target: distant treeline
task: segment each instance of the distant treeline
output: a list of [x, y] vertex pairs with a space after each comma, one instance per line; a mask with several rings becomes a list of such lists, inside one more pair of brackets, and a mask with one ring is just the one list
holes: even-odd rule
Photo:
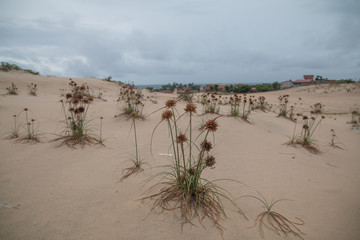
[[35, 75], [39, 75], [39, 72], [34, 72], [33, 70], [27, 69], [23, 69], [20, 67], [14, 64], [12, 64], [5, 62], [1, 62], [0, 70], [3, 71], [8, 72], [10, 70], [22, 70], [30, 73]]
[[[251, 91], [251, 89], [255, 87], [257, 92], [262, 92], [278, 90], [280, 89], [280, 83], [276, 82], [272, 83], [268, 83], [249, 85], [248, 84], [244, 85], [226, 85], [225, 88], [226, 92], [243, 93], [247, 93]], [[148, 87], [149, 90], [159, 91], [168, 90], [174, 91], [175, 89], [188, 88], [188, 90], [193, 91], [200, 91], [200, 86], [202, 85], [197, 85], [193, 83], [185, 84], [179, 83], [175, 83], [175, 82], [171, 84], [170, 83], [163, 85], [160, 89], [156, 89], [156, 90], [151, 87]], [[210, 91], [218, 91], [218, 85], [214, 84], [216, 85], [210, 87]]]

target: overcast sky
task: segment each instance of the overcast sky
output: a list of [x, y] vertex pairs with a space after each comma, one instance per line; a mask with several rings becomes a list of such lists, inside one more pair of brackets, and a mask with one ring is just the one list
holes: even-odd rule
[[360, 76], [360, 0], [196, 0], [104, 0], [100, 1], [78, 0], [0, 0], [0, 61], [5, 61], [38, 71], [43, 75], [49, 75], [73, 77], [94, 77], [103, 78], [111, 75], [116, 80], [138, 84], [162, 84], [175, 82], [190, 83], [244, 83], [269, 82], [301, 79], [304, 74], [320, 75], [332, 79], [352, 78], [358, 80]]

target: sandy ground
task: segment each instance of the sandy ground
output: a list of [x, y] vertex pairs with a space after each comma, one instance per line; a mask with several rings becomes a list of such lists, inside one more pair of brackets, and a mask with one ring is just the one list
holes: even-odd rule
[[[132, 122], [123, 117], [113, 117], [120, 112], [116, 99], [119, 89], [117, 84], [94, 79], [74, 79], [78, 84], [87, 83], [95, 94], [101, 91], [106, 101], [96, 99], [91, 105], [88, 113], [94, 136], [99, 134], [99, 117], [103, 116], [103, 133], [106, 147], [90, 146], [72, 149], [52, 141], [63, 129], [63, 116], [60, 102], [62, 89], [68, 89], [68, 79], [48, 76], [37, 76], [20, 72], [0, 72], [0, 86], [2, 95], [13, 81], [21, 91], [18, 96], [0, 96], [0, 239], [222, 239], [219, 232], [209, 221], [204, 220], [204, 229], [195, 218], [195, 226], [185, 225], [181, 231], [181, 223], [174, 213], [157, 214], [151, 211], [152, 201], [140, 202], [150, 184], [143, 186], [152, 175], [163, 169], [157, 167], [170, 163], [172, 158], [158, 154], [170, 152], [167, 128], [161, 124], [154, 136], [153, 158], [150, 153], [150, 140], [153, 129], [160, 120], [160, 112], [147, 116], [146, 120], [137, 122], [138, 142], [141, 156], [147, 164], [144, 171], [121, 182], [122, 170], [130, 165], [129, 156], [134, 153], [133, 135], [128, 133]], [[204, 171], [205, 176], [210, 180], [227, 178], [242, 181], [245, 185], [229, 181], [218, 183], [231, 193], [236, 202], [248, 216], [249, 222], [237, 213], [230, 203], [224, 202], [227, 217], [222, 223], [226, 230], [222, 236], [226, 239], [262, 239], [257, 228], [251, 228], [257, 215], [264, 210], [256, 199], [240, 197], [260, 193], [268, 200], [289, 199], [293, 201], [280, 201], [274, 209], [290, 219], [300, 218], [306, 223], [299, 228], [305, 233], [304, 239], [360, 239], [360, 147], [360, 131], [347, 123], [351, 120], [350, 109], [360, 109], [360, 88], [358, 84], [312, 86], [254, 95], [264, 95], [269, 103], [273, 104], [273, 111], [264, 112], [256, 110], [251, 113], [249, 123], [230, 117], [219, 118], [220, 128], [215, 134], [216, 144], [214, 151], [216, 158], [216, 168]], [[325, 118], [313, 136], [322, 154], [313, 154], [302, 148], [285, 145], [291, 135], [295, 124], [287, 119], [277, 117], [277, 97], [285, 94], [290, 94], [290, 105], [296, 103], [296, 112], [309, 113], [311, 105], [320, 102], [325, 105]], [[37, 129], [42, 133], [40, 144], [17, 143], [7, 138], [11, 131], [13, 120], [12, 116], [19, 113], [25, 107], [29, 109], [29, 115], [38, 122]], [[146, 98], [144, 112], [148, 114], [163, 106], [165, 100], [177, 97], [171, 94], [152, 93], [144, 91], [145, 96], [158, 102], [154, 103]], [[335, 129], [337, 137], [336, 141], [344, 150], [329, 146], [331, 139], [330, 129]], [[38, 85], [38, 96], [29, 95], [27, 87], [31, 82]], [[283, 239], [274, 233], [265, 229], [265, 239]], [[215, 116], [206, 115], [195, 118], [195, 126], [200, 126], [201, 121]], [[221, 107], [220, 112], [226, 114], [229, 110], [229, 105]], [[185, 103], [181, 101], [178, 105], [179, 112], [183, 110]], [[198, 103], [198, 113], [203, 109]], [[301, 106], [298, 100], [302, 97]]]

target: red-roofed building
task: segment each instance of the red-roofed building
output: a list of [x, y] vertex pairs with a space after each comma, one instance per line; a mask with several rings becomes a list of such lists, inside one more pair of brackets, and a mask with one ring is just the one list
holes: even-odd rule
[[314, 77], [314, 75], [304, 75], [304, 79], [299, 79], [292, 82], [294, 86], [305, 86], [313, 84], [315, 84]]

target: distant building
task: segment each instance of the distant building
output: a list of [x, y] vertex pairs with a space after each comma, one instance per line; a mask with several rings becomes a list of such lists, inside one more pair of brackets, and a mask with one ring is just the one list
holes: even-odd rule
[[280, 89], [285, 89], [289, 88], [294, 87], [294, 85], [292, 81], [291, 80], [287, 81], [281, 82]]
[[[207, 84], [206, 87], [206, 91], [213, 91], [222, 92], [226, 92], [225, 86], [226, 87], [227, 85], [226, 84], [222, 84], [218, 83], [220, 84]], [[217, 85], [217, 89], [216, 87], [215, 85]]]
[[206, 90], [206, 85], [200, 85], [200, 92], [205, 92]]
[[299, 79], [292, 82], [294, 86], [306, 86], [310, 85], [315, 84], [314, 77], [314, 75], [304, 75], [304, 79]]

